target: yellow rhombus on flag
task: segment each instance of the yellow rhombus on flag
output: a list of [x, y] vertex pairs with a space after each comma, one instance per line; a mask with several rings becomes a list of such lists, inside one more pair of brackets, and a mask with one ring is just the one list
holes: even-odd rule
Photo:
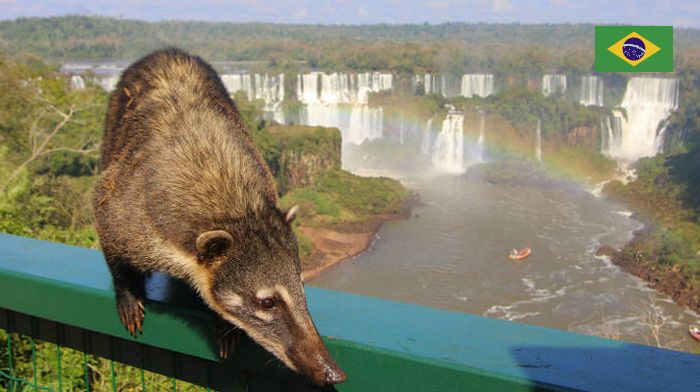
[[[634, 67], [635, 66], [649, 58], [661, 50], [660, 48], [642, 36], [636, 33], [637, 32], [632, 32], [608, 48], [608, 50], [614, 54], [619, 58], [623, 60], [629, 64]], [[633, 37], [640, 39], [644, 43], [646, 50], [645, 55], [638, 60], [631, 60], [626, 57], [623, 53], [623, 45], [628, 39]]]

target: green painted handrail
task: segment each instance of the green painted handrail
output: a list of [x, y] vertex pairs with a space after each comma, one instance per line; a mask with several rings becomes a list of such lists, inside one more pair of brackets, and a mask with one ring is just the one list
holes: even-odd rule
[[[348, 374], [347, 382], [336, 387], [341, 391], [389, 391], [530, 390], [534, 389], [615, 391], [624, 390], [697, 390], [700, 385], [700, 356], [551, 329], [333, 291], [309, 287], [307, 293], [311, 313], [332, 354]], [[251, 342], [246, 343], [226, 362], [218, 362], [211, 334], [212, 315], [185, 286], [161, 275], [153, 276], [148, 283], [147, 315], [144, 334], [136, 339], [126, 334], [115, 312], [111, 279], [100, 252], [9, 235], [0, 235], [0, 308], [17, 313], [19, 321], [25, 315], [119, 340], [132, 350], [151, 348], [199, 363], [206, 367], [207, 383], [220, 389], [239, 390], [254, 377], [260, 390], [307, 390], [313, 388], [271, 360], [270, 356]], [[148, 367], [169, 375], [193, 379], [191, 366], [159, 365], [167, 356], [161, 355]], [[28, 327], [24, 330], [39, 331], [40, 327]]]

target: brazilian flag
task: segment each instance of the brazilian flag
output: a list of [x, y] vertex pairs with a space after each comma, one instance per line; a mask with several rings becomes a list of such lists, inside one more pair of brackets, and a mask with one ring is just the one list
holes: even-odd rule
[[673, 26], [595, 26], [595, 72], [673, 72]]

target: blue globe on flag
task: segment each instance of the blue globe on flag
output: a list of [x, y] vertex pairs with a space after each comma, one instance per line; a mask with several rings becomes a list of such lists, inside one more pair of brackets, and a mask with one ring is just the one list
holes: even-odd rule
[[622, 51], [625, 57], [631, 61], [635, 61], [640, 60], [644, 56], [646, 52], [646, 48], [644, 42], [640, 39], [635, 37], [631, 37], [624, 42], [622, 46]]

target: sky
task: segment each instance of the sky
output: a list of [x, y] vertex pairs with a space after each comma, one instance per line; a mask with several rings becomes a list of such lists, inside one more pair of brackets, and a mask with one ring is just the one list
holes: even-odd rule
[[123, 0], [119, 1], [89, 0], [0, 0], [0, 19], [34, 16], [53, 16], [71, 14], [96, 15], [153, 21], [166, 20], [187, 20], [245, 22], [301, 23], [323, 24], [428, 23], [433, 24], [447, 22], [553, 23], [578, 22], [603, 24], [608, 23], [671, 25], [679, 27], [700, 27], [700, 1], [598, 0], [440, 0], [419, 1], [385, 0], [300, 0], [294, 1], [280, 0], [274, 1], [252, 0], [198, 0], [194, 1], [176, 0]]

